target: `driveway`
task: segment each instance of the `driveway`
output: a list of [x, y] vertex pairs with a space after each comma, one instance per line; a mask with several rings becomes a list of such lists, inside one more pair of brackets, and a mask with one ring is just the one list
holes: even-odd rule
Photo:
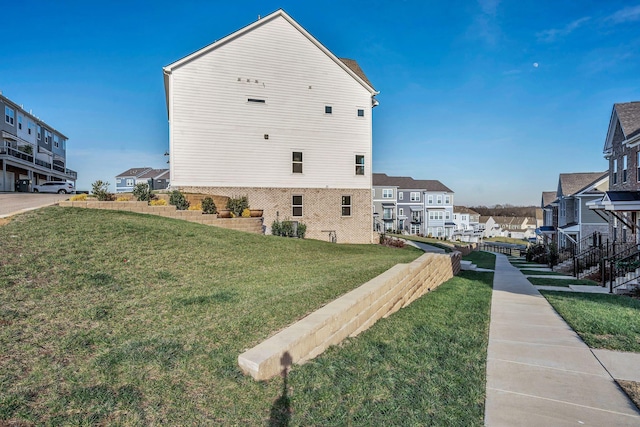
[[68, 199], [71, 195], [67, 194], [53, 194], [31, 193], [0, 193], [0, 218], [2, 218], [26, 211], [54, 204], [60, 201]]

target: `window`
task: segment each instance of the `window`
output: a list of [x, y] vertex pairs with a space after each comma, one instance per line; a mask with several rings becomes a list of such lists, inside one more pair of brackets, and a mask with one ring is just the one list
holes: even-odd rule
[[59, 148], [60, 144], [59, 143], [59, 137], [56, 135], [54, 135], [53, 138], [54, 146], [55, 148]]
[[351, 216], [351, 196], [342, 196], [341, 208], [342, 212], [342, 216]]
[[429, 219], [432, 220], [442, 220], [443, 218], [443, 212], [441, 211], [429, 211]]
[[15, 110], [6, 106], [5, 107], [5, 122], [13, 126], [14, 125], [15, 115]]
[[617, 184], [617, 168], [618, 170], [617, 163], [617, 159], [614, 159], [613, 162], [613, 174], [612, 181], [613, 179], [613, 184]]
[[116, 181], [117, 184], [121, 184], [121, 180], [122, 181], [119, 177]]
[[623, 182], [627, 182], [627, 157], [625, 154], [623, 157], [623, 163], [622, 180]]
[[301, 195], [296, 195], [292, 196], [292, 216], [296, 217], [300, 217], [303, 216], [303, 196]]
[[393, 209], [391, 208], [383, 208], [383, 218], [384, 220], [388, 220], [393, 219]]
[[27, 131], [30, 136], [33, 132], [34, 127], [34, 123], [30, 120], [28, 120], [27, 123]]
[[399, 200], [403, 200], [403, 192], [398, 192], [398, 198]]
[[411, 224], [411, 234], [418, 234], [420, 231], [420, 225], [418, 224]]
[[303, 173], [303, 153], [301, 152], [293, 152], [292, 155], [292, 173]]
[[579, 209], [580, 199], [574, 199], [574, 221], [577, 221], [579, 217]]
[[134, 185], [134, 179], [130, 178], [129, 178], [127, 179], [126, 180], [126, 184], [124, 184], [128, 187], [133, 187]]
[[45, 143], [50, 144], [51, 142], [52, 136], [51, 132], [45, 129], [44, 133], [45, 135]]
[[399, 216], [403, 216], [404, 214], [404, 210], [403, 208], [399, 208], [399, 212], [398, 214]]
[[332, 114], [332, 106], [328, 105], [325, 105], [325, 114]]
[[364, 175], [365, 173], [365, 156], [363, 155], [355, 155], [355, 174], [358, 175]]
[[451, 203], [451, 199], [449, 195], [446, 195], [445, 198], [445, 204], [449, 205]]
[[428, 195], [428, 204], [433, 204], [433, 195]]
[[640, 151], [638, 151], [637, 154], [637, 181], [640, 182]]
[[42, 130], [40, 125], [37, 125], [37, 139], [40, 140], [41, 140], [41, 138]]
[[451, 215], [450, 211], [445, 211], [445, 218], [446, 220], [450, 220], [451, 219]]
[[420, 201], [420, 193], [418, 192], [411, 192], [410, 195], [410, 201]]
[[21, 130], [22, 130], [23, 118], [21, 115], [18, 115], [18, 129]]
[[364, 117], [364, 109], [358, 109], [357, 112], [357, 116], [360, 117]]
[[393, 198], [393, 190], [391, 189], [383, 189], [383, 198]]
[[438, 195], [437, 198], [437, 204], [442, 204], [442, 195]]

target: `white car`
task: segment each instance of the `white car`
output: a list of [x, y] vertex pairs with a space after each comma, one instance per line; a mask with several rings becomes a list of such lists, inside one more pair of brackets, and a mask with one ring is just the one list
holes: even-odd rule
[[63, 181], [49, 181], [42, 184], [33, 186], [33, 192], [36, 193], [40, 192], [45, 193], [57, 193], [62, 194], [73, 193], [75, 190], [74, 185], [71, 183]]

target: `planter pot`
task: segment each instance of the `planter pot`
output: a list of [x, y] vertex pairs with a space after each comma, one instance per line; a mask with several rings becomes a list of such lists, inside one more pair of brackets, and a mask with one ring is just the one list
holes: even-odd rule
[[222, 210], [218, 210], [218, 218], [231, 218], [231, 210], [225, 209], [220, 209]]
[[263, 210], [261, 209], [251, 209], [250, 212], [250, 216], [253, 217], [262, 217], [263, 215]]

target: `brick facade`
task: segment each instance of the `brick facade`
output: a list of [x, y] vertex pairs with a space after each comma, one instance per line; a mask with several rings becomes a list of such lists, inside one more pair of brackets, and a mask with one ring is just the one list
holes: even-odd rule
[[[306, 238], [328, 241], [332, 240], [329, 231], [335, 232], [336, 243], [352, 243], [365, 244], [374, 243], [374, 234], [372, 230], [372, 202], [370, 189], [333, 189], [311, 188], [259, 188], [217, 187], [185, 187], [178, 188], [181, 192], [199, 193], [231, 197], [247, 196], [251, 209], [263, 209], [264, 222], [266, 233], [270, 234], [271, 225], [274, 220], [293, 220], [303, 222], [307, 227]], [[292, 210], [292, 199], [294, 195], [303, 195], [302, 217], [294, 217]], [[351, 196], [351, 216], [342, 216], [342, 196]]]

